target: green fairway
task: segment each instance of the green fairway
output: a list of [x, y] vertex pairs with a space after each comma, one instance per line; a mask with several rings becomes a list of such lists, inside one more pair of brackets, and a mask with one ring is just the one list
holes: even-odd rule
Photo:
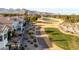
[[72, 50], [79, 49], [79, 45], [78, 47], [79, 43], [79, 37], [71, 35], [68, 35], [61, 32], [56, 28], [45, 28], [45, 30], [49, 35], [50, 40], [56, 44], [58, 46], [62, 48], [67, 50], [71, 50], [72, 48]]

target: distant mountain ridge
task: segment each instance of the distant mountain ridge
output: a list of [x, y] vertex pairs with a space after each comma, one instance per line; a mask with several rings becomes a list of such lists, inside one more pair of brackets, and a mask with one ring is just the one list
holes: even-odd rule
[[9, 8], [11, 9], [0, 8], [0, 13], [25, 13], [25, 10], [23, 9], [15, 9]]
[[17, 14], [24, 14], [26, 12], [31, 15], [37, 15], [35, 14], [40, 15], [56, 15], [53, 13], [45, 12], [33, 11], [25, 9], [18, 9], [20, 8], [16, 9], [10, 8], [11, 9], [0, 8], [0, 13], [2, 14], [9, 13], [7, 14], [12, 13], [10, 14], [14, 13], [12, 14], [16, 13]]

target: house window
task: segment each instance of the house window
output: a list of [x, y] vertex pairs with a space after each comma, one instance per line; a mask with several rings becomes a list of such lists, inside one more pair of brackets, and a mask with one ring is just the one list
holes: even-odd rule
[[17, 31], [21, 31], [21, 28], [17, 28]]
[[0, 36], [0, 41], [2, 41], [2, 36]]
[[19, 25], [20, 24], [23, 22], [19, 21]]
[[24, 28], [21, 30], [24, 31]]
[[4, 34], [4, 39], [8, 38], [7, 37], [7, 34]]

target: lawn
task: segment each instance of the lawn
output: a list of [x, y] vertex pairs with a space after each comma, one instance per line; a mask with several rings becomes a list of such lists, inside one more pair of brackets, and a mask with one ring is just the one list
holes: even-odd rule
[[79, 49], [79, 47], [76, 46], [79, 45], [78, 42], [79, 44], [79, 37], [71, 35], [68, 35], [61, 32], [56, 28], [45, 28], [45, 30], [49, 35], [50, 40], [56, 44], [58, 46], [66, 50], [72, 50], [70, 49], [76, 50], [74, 49]]

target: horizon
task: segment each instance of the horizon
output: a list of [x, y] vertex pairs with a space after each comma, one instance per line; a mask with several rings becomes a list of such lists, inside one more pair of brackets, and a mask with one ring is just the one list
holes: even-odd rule
[[77, 8], [30, 8], [29, 10], [35, 11], [46, 12], [59, 14], [79, 14], [79, 9]]
[[77, 8], [2, 8], [5, 9], [24, 9], [32, 11], [45, 12], [58, 14], [79, 14], [79, 9]]

